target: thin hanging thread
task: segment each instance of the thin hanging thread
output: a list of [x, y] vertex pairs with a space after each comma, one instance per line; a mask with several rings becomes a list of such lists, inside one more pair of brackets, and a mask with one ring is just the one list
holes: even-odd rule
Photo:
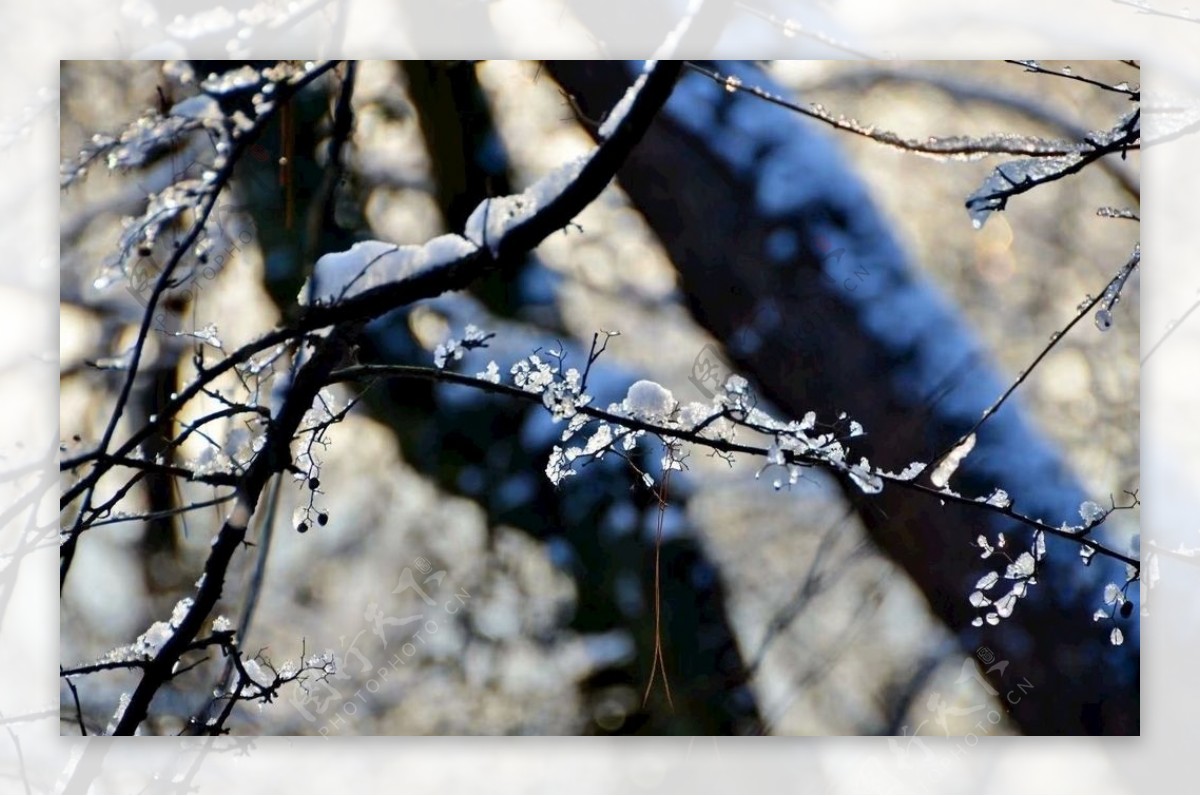
[[668, 487], [672, 470], [669, 468], [665, 471], [662, 484], [658, 494], [659, 510], [656, 532], [654, 570], [655, 636], [654, 653], [650, 677], [643, 698], [643, 708], [647, 703], [654, 683], [656, 672], [661, 670], [668, 706], [673, 710], [673, 704], [662, 646], [661, 621], [661, 574], [660, 567], [662, 538]]

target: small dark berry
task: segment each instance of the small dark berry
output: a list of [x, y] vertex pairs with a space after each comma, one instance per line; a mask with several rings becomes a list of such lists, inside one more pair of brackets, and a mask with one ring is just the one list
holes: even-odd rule
[[1133, 606], [1131, 602], [1127, 601], [1122, 603], [1119, 610], [1122, 617], [1127, 618], [1132, 614]]
[[302, 534], [307, 532], [309, 527], [307, 523], [302, 522], [297, 525], [297, 531]]
[[308, 484], [310, 489], [314, 490], [318, 489], [320, 485], [320, 481], [317, 477], [313, 477], [309, 479]]
[[320, 513], [317, 517], [317, 521], [320, 526], [325, 526], [327, 523], [329, 518], [326, 513]]

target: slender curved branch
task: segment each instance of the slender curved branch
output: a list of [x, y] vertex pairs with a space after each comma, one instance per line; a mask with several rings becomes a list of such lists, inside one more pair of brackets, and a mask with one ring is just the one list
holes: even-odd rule
[[1020, 155], [1039, 158], [1061, 157], [1090, 149], [1087, 145], [1068, 141], [1047, 141], [1037, 138], [1005, 136], [970, 137], [961, 136], [933, 137], [924, 140], [908, 138], [848, 119], [834, 116], [819, 105], [808, 107], [790, 101], [757, 86], [743, 84], [739, 78], [721, 74], [717, 71], [692, 62], [687, 62], [688, 68], [722, 85], [729, 91], [740, 91], [821, 122], [834, 128], [909, 152], [937, 156], [955, 156]]
[[[1009, 518], [1036, 530], [1092, 548], [1098, 553], [1126, 564], [1140, 571], [1140, 560], [1121, 553], [1088, 535], [1100, 522], [1093, 523], [1081, 529], [1068, 530], [1022, 514], [1008, 506], [998, 505], [927, 486], [910, 479], [891, 474], [875, 473], [883, 481], [948, 502], [970, 506]], [[540, 393], [448, 371], [418, 366], [369, 364], [337, 369], [330, 374], [330, 383], [379, 378], [410, 378], [431, 380], [466, 386], [528, 402], [541, 404], [543, 399]], [[682, 440], [723, 453], [741, 453], [768, 459], [773, 453], [765, 448], [702, 435], [701, 431], [669, 427], [587, 406], [576, 406], [576, 411], [591, 418], [634, 430], [647, 432], [664, 438]], [[824, 468], [842, 473], [836, 464], [821, 456], [790, 451], [780, 451], [785, 463]], [[768, 429], [741, 422], [743, 426], [758, 431], [773, 433]]]

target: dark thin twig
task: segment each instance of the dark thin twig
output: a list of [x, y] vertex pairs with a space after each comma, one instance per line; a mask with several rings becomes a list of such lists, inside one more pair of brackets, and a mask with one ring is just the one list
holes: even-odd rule
[[65, 678], [105, 671], [110, 671], [122, 669], [141, 669], [147, 665], [149, 659], [139, 658], [99, 662], [66, 669], [60, 668], [60, 677]]
[[228, 502], [236, 497], [236, 491], [231, 493], [206, 500], [194, 502], [185, 506], [146, 513], [126, 515], [104, 519], [88, 521], [86, 528], [90, 529], [108, 525], [161, 519], [174, 516], [185, 515], [190, 512], [223, 504]]
[[836, 532], [855, 512], [851, 506], [834, 522], [823, 531], [818, 545], [803, 581], [789, 600], [773, 615], [750, 663], [747, 667], [747, 676], [753, 676], [762, 664], [770, 647], [776, 639], [795, 619], [814, 595], [818, 594], [822, 585], [822, 562], [838, 537]]
[[[1007, 400], [1029, 377], [1037, 367], [1069, 332], [1077, 324], [1095, 307], [1105, 299], [1107, 290], [1101, 292], [1095, 297], [1083, 304], [1074, 317], [1062, 330], [1052, 337], [1049, 343], [1039, 353], [1027, 368], [1022, 371], [1016, 379], [996, 401], [985, 410], [978, 421], [955, 441], [930, 460], [931, 465], [938, 463], [948, 454], [961, 445], [981, 428], [985, 422], [997, 412]], [[1136, 250], [1115, 279], [1120, 277], [1121, 273], [1127, 275], [1140, 261], [1140, 250]]]
[[89, 736], [84, 722], [80, 700], [77, 688], [71, 678], [66, 678], [67, 685], [72, 695], [75, 706], [76, 718], [78, 726], [80, 730], [81, 736]]
[[1100, 81], [1075, 74], [1069, 71], [1065, 72], [1045, 68], [1035, 61], [1021, 60], [1006, 60], [1005, 62], [1023, 67], [1028, 72], [1046, 75], [1076, 81], [1108, 91], [1125, 95], [1136, 102], [1140, 97], [1140, 92], [1127, 86], [1123, 89], [1118, 85], [1111, 85]]

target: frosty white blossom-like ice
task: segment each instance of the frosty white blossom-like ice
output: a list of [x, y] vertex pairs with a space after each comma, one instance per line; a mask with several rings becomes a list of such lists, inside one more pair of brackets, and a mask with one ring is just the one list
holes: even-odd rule
[[999, 574], [995, 572], [989, 572], [976, 583], [976, 589], [985, 590], [992, 588], [999, 580]]
[[[971, 624], [979, 628], [985, 623], [995, 625], [1012, 615], [1018, 600], [1028, 595], [1029, 587], [1036, 584], [1037, 562], [1045, 558], [1045, 545], [1044, 534], [1039, 531], [1034, 534], [1031, 551], [1023, 552], [1006, 566], [1003, 577], [1007, 580], [1014, 581], [1006, 594], [996, 599], [990, 598], [983, 593], [999, 584], [1001, 576], [998, 571], [988, 572], [975, 583], [975, 590], [969, 596], [969, 603], [976, 608], [995, 608], [982, 617], [976, 617]], [[1004, 548], [1007, 544], [1003, 534], [998, 534], [997, 545], [994, 549], [985, 536], [979, 534], [975, 544], [983, 549], [982, 558], [988, 558], [999, 548]]]
[[497, 363], [494, 361], [490, 361], [485, 371], [476, 373], [476, 378], [481, 379], [496, 384], [500, 382], [500, 377]]
[[712, 429], [722, 431], [727, 429], [728, 423], [716, 422], [710, 423], [711, 418], [721, 413], [710, 404], [695, 402], [690, 402], [680, 406], [678, 411], [677, 420], [680, 428], [690, 430], [705, 426], [705, 431]]
[[777, 465], [781, 466], [785, 463], [785, 459], [783, 451], [780, 446], [778, 438], [769, 446], [766, 456], [766, 460], [769, 465]]
[[144, 656], [155, 656], [173, 635], [173, 629], [169, 623], [161, 621], [155, 621], [151, 627], [138, 637], [134, 645], [135, 651]]
[[568, 458], [564, 449], [556, 445], [550, 454], [545, 472], [548, 479], [556, 486], [560, 484], [563, 479], [576, 474], [575, 470], [571, 468], [569, 463], [575, 456]]
[[883, 490], [883, 480], [873, 472], [867, 458], [862, 458], [859, 465], [851, 465], [848, 471], [851, 478], [858, 487], [866, 494], [877, 494]]
[[[476, 348], [486, 347], [486, 341], [494, 335], [485, 333], [472, 324], [465, 326], [463, 338], [451, 338], [436, 346], [434, 352], [435, 366], [441, 370], [451, 360], [455, 361], [460, 360], [467, 351]], [[495, 362], [491, 366], [495, 368]]]
[[448, 360], [460, 360], [465, 352], [460, 340], [452, 339], [445, 343], [437, 345], [434, 352], [434, 358], [435, 366], [440, 369], [444, 368]]
[[436, 237], [422, 245], [400, 245], [374, 240], [355, 243], [348, 251], [325, 254], [315, 264], [312, 278], [306, 284], [299, 297], [300, 303], [308, 303], [310, 292], [314, 300], [331, 303], [356, 295], [379, 286], [398, 282], [451, 265], [475, 252], [477, 247], [459, 235], [450, 234]]
[[995, 506], [1001, 508], [1008, 508], [1012, 502], [1008, 494], [1005, 490], [996, 488], [992, 493], [984, 502], [988, 505]]
[[913, 461], [899, 473], [886, 473], [884, 474], [900, 480], [911, 481], [919, 475], [925, 470], [927, 465], [922, 462]]
[[246, 659], [243, 663], [243, 667], [250, 680], [250, 684], [256, 685], [260, 687], [267, 687], [272, 686], [275, 680], [275, 676], [267, 671], [254, 659]]
[[135, 656], [150, 657], [157, 655], [162, 648], [172, 637], [176, 628], [182, 623], [193, 603], [192, 597], [185, 597], [177, 602], [172, 611], [170, 622], [158, 621], [154, 622], [149, 629], [139, 636], [129, 651]]
[[542, 393], [543, 405], [550, 410], [552, 416], [555, 421], [572, 418], [577, 414], [579, 408], [588, 405], [592, 397], [581, 392], [581, 376], [575, 368], [569, 368], [561, 380], [556, 380], [547, 385]]
[[944, 488], [964, 459], [968, 456], [975, 446], [976, 436], [972, 433], [964, 440], [947, 454], [936, 467], [931, 477], [931, 483], [940, 488]]
[[223, 615], [220, 615], [214, 619], [212, 626], [213, 632], [226, 632], [232, 630], [232, 621]]
[[1119, 646], [1123, 644], [1124, 638], [1122, 631], [1118, 628], [1114, 627], [1110, 634], [1110, 641], [1113, 646]]
[[996, 612], [1000, 618], [1008, 618], [1014, 610], [1017, 598], [1017, 593], [1010, 592], [995, 603]]
[[1035, 559], [1029, 552], [1022, 552], [1016, 561], [1006, 567], [1005, 578], [1012, 579], [1027, 578], [1035, 573]]
[[658, 383], [647, 380], [640, 380], [631, 385], [621, 407], [633, 417], [646, 420], [663, 420], [670, 416], [675, 410], [677, 403], [672, 393]]
[[612, 430], [610, 426], [602, 423], [599, 426], [588, 440], [584, 448], [584, 453], [602, 458], [604, 450], [608, 448], [613, 442]]
[[1083, 502], [1079, 508], [1079, 514], [1088, 525], [1092, 525], [1106, 517], [1107, 511], [1093, 501], [1088, 500]]
[[510, 373], [514, 378], [514, 384], [527, 392], [540, 393], [554, 380], [555, 370], [552, 365], [541, 360], [539, 356], [535, 354], [526, 359], [520, 360], [511, 367]]

